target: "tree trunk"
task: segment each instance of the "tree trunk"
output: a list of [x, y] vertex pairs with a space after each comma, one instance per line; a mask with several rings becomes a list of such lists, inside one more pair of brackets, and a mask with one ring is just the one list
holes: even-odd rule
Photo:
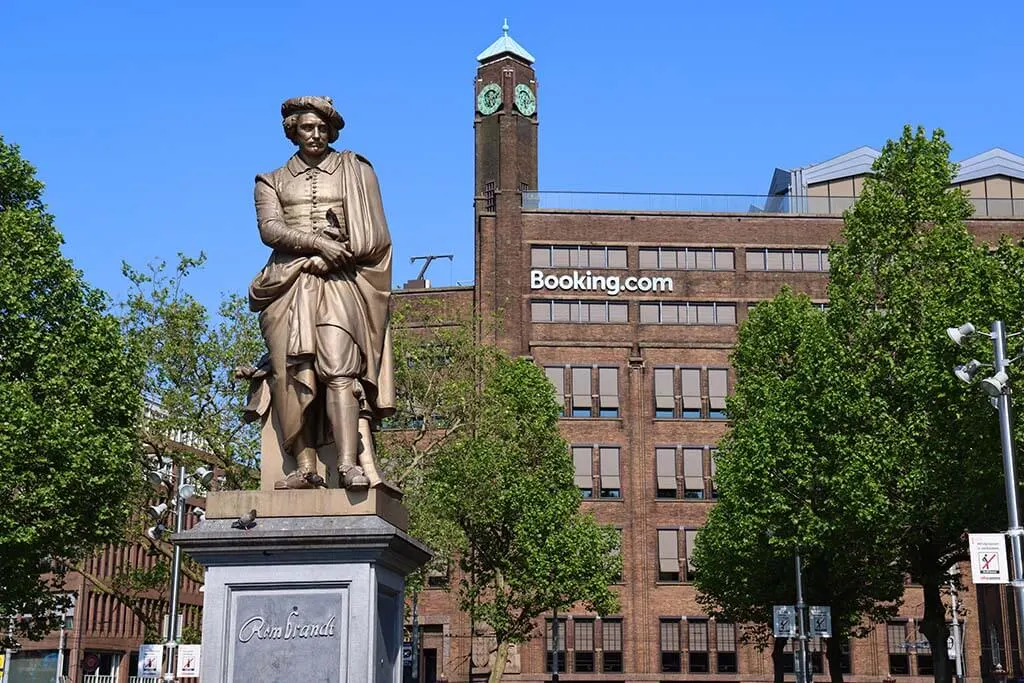
[[505, 670], [509, 649], [509, 642], [503, 641], [498, 644], [494, 665], [492, 666], [488, 680], [489, 683], [500, 683]]
[[924, 617], [920, 623], [919, 629], [924, 635], [930, 644], [934, 668], [934, 682], [939, 683], [951, 683], [951, 672], [950, 661], [947, 656], [947, 639], [949, 635], [946, 620], [946, 609], [941, 598], [941, 582], [931, 577], [922, 577], [922, 584], [924, 595]]
[[774, 642], [772, 652], [772, 656], [774, 679], [774, 683], [784, 683], [784, 674], [782, 661], [786, 642], [785, 638], [774, 638]]
[[826, 639], [826, 655], [828, 662], [831, 683], [843, 683], [843, 675], [841, 666], [842, 652], [842, 645], [848, 642], [845, 638], [841, 639], [833, 634], [834, 637]]

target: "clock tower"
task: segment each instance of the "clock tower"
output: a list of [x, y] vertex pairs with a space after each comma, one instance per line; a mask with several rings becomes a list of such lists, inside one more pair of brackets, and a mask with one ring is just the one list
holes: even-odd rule
[[537, 189], [537, 113], [536, 85], [533, 56], [511, 37], [506, 19], [502, 35], [477, 57], [479, 64], [475, 81], [475, 97], [476, 195], [478, 212], [494, 212], [496, 208], [496, 193], [517, 193]]
[[483, 316], [498, 315], [504, 321], [505, 333], [497, 336], [511, 353], [526, 354], [528, 301], [523, 294], [529, 267], [522, 227], [523, 193], [537, 190], [538, 167], [537, 142], [537, 86], [532, 55], [510, 36], [507, 19], [502, 28], [502, 35], [477, 57], [478, 65], [474, 86], [476, 261], [477, 309]]

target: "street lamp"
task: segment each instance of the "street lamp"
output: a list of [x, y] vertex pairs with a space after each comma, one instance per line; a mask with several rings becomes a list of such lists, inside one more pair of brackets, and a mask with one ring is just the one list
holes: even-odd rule
[[[147, 529], [147, 536], [153, 541], [162, 540], [166, 529], [162, 519], [169, 510], [173, 508], [175, 519], [175, 534], [181, 534], [185, 528], [185, 510], [188, 500], [197, 494], [196, 484], [208, 488], [213, 477], [213, 471], [205, 467], [197, 468], [190, 481], [184, 465], [178, 465], [173, 487], [162, 481], [161, 473], [148, 473], [147, 478], [154, 486], [157, 478], [173, 492], [173, 496], [169, 503], [161, 503], [148, 509], [150, 516], [157, 521], [156, 525]], [[173, 548], [171, 582], [170, 586], [168, 636], [164, 645], [165, 651], [166, 671], [162, 677], [166, 682], [175, 680], [175, 662], [174, 657], [180, 636], [178, 623], [179, 619], [179, 604], [181, 577], [182, 549], [176, 543]], [[192, 513], [201, 518], [198, 510]]]
[[[957, 328], [947, 328], [947, 335], [959, 345], [972, 334], [981, 334], [992, 339], [995, 374], [981, 382], [982, 389], [991, 397], [998, 412], [1008, 518], [1007, 534], [1010, 539], [1014, 576], [1011, 584], [1014, 590], [1017, 616], [1018, 643], [1024, 644], [1024, 563], [1021, 538], [1024, 532], [1020, 525], [1018, 509], [1018, 495], [1011, 424], [1012, 420], [1009, 377], [1007, 371], [1011, 361], [1006, 354], [1007, 335], [1002, 320], [995, 320], [991, 326], [991, 332], [980, 332], [969, 322]], [[972, 373], [963, 372], [969, 377], [964, 381], [970, 381], [981, 366], [976, 360], [965, 366], [958, 366], [954, 371], [960, 379], [965, 379], [958, 370], [977, 364]]]

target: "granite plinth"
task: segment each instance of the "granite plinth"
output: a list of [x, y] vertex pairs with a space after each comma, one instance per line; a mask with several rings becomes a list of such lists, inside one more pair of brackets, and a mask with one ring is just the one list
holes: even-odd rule
[[430, 559], [430, 551], [395, 525], [375, 515], [265, 517], [261, 512], [251, 530], [232, 529], [233, 518], [207, 518], [196, 527], [171, 539], [206, 568], [204, 600], [202, 679], [205, 683], [272, 683], [295, 680], [335, 683], [400, 683], [404, 585], [404, 577]]
[[409, 513], [401, 503], [402, 492], [384, 482], [377, 487], [360, 491], [337, 489], [232, 491], [212, 492], [208, 494], [205, 507], [207, 519], [237, 519], [254, 508], [260, 517], [274, 518], [335, 516], [339, 517], [378, 516], [403, 531], [409, 530]]

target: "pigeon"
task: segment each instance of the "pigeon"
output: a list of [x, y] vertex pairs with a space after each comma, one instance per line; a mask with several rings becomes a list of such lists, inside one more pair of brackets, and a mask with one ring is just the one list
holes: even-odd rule
[[231, 527], [236, 529], [247, 530], [256, 526], [257, 510], [253, 509], [241, 516], [231, 524]]

